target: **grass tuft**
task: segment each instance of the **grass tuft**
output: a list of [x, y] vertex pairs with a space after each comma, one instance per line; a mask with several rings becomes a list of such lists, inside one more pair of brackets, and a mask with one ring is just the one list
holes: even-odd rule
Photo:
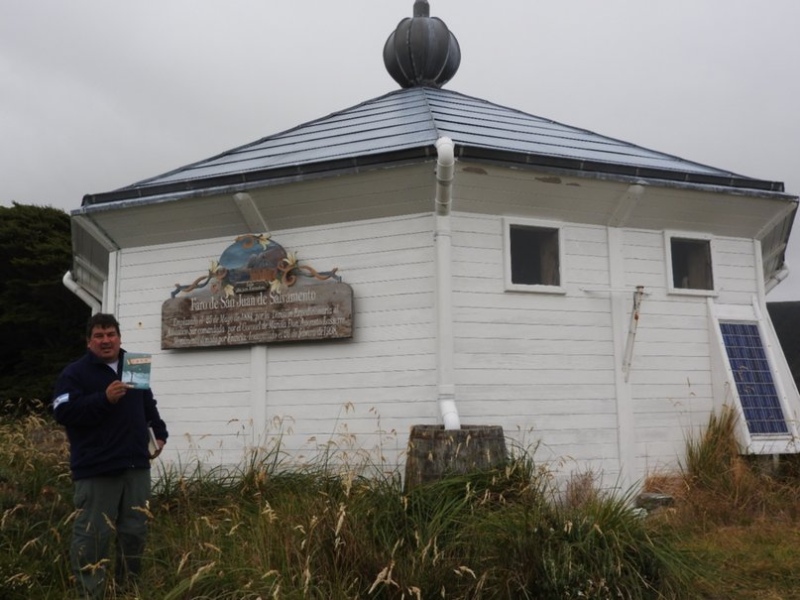
[[[599, 488], [592, 473], [576, 474], [563, 489], [555, 490], [553, 473], [521, 450], [503, 468], [452, 477], [404, 492], [400, 475], [349, 451], [345, 461], [334, 444], [308, 465], [289, 464], [277, 437], [272, 445], [253, 450], [240, 466], [208, 468], [199, 463], [160, 470], [149, 507], [151, 526], [140, 597], [179, 599], [425, 599], [566, 598], [625, 599], [794, 597], [800, 563], [794, 550], [800, 538], [796, 521], [798, 490], [795, 466], [776, 475], [739, 456], [733, 437], [736, 422], [725, 412], [687, 442], [686, 460], [679, 473], [651, 476], [646, 488], [673, 493], [676, 504], [643, 518], [633, 507], [632, 494], [612, 494]], [[30, 598], [61, 600], [74, 592], [66, 566], [72, 511], [66, 440], [58, 427], [45, 417], [29, 417], [0, 424], [0, 597], [11, 600]], [[126, 598], [109, 589], [107, 598]]]

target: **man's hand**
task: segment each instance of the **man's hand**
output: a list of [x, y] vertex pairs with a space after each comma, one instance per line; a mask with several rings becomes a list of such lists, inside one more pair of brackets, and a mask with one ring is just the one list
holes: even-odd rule
[[109, 403], [116, 404], [125, 394], [130, 387], [131, 386], [118, 380], [114, 380], [106, 389], [106, 397]]
[[154, 453], [150, 455], [150, 460], [154, 459], [160, 455], [165, 445], [165, 441], [158, 439], [156, 441], [157, 449]]

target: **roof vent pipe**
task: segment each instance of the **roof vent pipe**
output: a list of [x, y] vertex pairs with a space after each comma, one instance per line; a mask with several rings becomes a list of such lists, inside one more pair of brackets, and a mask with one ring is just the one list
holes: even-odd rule
[[451, 196], [451, 189], [454, 176], [454, 144], [450, 138], [444, 137], [438, 139], [435, 145], [437, 152], [435, 213], [436, 287], [437, 355], [438, 398], [440, 411], [445, 430], [459, 430], [461, 426], [455, 402], [454, 363], [454, 340], [452, 314], [451, 226], [450, 222]]

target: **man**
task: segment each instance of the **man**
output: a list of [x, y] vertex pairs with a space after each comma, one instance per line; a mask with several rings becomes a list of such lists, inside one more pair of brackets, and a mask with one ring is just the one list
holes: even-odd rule
[[[89, 598], [103, 598], [106, 584], [106, 569], [109, 559], [111, 539], [116, 532], [115, 583], [123, 588], [134, 584], [140, 570], [147, 529], [147, 502], [150, 492], [150, 460], [161, 451], [168, 437], [167, 429], [156, 407], [156, 402], [150, 389], [135, 389], [119, 380], [124, 352], [117, 320], [111, 314], [94, 314], [87, 323], [87, 353], [62, 371], [56, 383], [53, 404], [55, 419], [65, 427], [70, 444], [70, 464], [74, 485], [74, 500], [77, 511], [70, 551], [71, 566], [82, 592]], [[148, 448], [150, 436], [148, 426], [154, 430], [158, 451], [151, 457]]]

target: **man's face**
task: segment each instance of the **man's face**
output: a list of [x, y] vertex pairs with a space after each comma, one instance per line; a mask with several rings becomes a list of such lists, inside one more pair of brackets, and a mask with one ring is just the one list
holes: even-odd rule
[[119, 356], [121, 340], [120, 336], [114, 327], [107, 327], [95, 326], [92, 330], [91, 334], [87, 341], [87, 346], [89, 350], [99, 358], [106, 362], [117, 360]]

